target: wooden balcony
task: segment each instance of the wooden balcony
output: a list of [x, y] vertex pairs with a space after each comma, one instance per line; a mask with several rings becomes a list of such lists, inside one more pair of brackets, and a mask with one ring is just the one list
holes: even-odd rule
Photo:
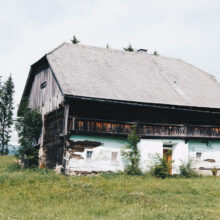
[[92, 134], [96, 133], [114, 135], [128, 135], [132, 129], [132, 125], [137, 124], [137, 132], [140, 136], [145, 137], [168, 137], [172, 138], [176, 137], [183, 138], [220, 138], [220, 127], [212, 126], [196, 126], [188, 125], [190, 126], [182, 125], [178, 125], [156, 124], [130, 123], [118, 122], [109, 122], [98, 120], [82, 119], [74, 118], [69, 121], [69, 131], [77, 133], [88, 133]]

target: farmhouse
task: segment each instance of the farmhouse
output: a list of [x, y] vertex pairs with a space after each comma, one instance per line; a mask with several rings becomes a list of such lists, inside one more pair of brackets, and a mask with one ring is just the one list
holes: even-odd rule
[[210, 170], [214, 167], [220, 168], [220, 86], [218, 81], [211, 75], [181, 60], [159, 56], [155, 56], [142, 52], [130, 52], [64, 43], [48, 53], [31, 66], [30, 72], [25, 86], [22, 98], [27, 97], [31, 108], [39, 108], [43, 118], [42, 134], [39, 140], [40, 149], [39, 154], [40, 165], [44, 164], [48, 167], [57, 169], [69, 174], [82, 171], [115, 171], [123, 169], [124, 165], [120, 150], [126, 145], [127, 137], [133, 125], [137, 125], [137, 131], [140, 137], [139, 147], [141, 155], [141, 168], [146, 171], [152, 163], [153, 157], [157, 154], [163, 156], [170, 152], [169, 159], [173, 159], [172, 174], [178, 173], [180, 164], [192, 159], [194, 168], [200, 173], [211, 174]]

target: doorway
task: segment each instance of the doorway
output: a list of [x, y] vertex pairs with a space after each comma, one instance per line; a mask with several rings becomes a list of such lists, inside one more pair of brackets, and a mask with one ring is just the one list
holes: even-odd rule
[[163, 156], [165, 159], [167, 164], [168, 163], [169, 165], [169, 174], [172, 175], [172, 147], [174, 147], [170, 144], [163, 144]]

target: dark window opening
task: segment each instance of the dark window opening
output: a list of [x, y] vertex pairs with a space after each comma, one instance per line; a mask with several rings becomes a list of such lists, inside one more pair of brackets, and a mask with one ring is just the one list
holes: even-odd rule
[[202, 153], [200, 152], [196, 152], [196, 158], [197, 160], [201, 160]]
[[42, 89], [46, 87], [46, 82], [45, 80], [42, 84], [41, 82], [41, 87], [40, 85], [41, 89]]
[[94, 152], [90, 151], [87, 151], [86, 156], [87, 159], [91, 159], [92, 157], [92, 153]]

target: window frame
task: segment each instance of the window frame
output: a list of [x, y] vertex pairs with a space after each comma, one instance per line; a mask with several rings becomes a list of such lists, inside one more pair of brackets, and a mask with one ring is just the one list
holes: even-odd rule
[[86, 159], [92, 159], [93, 151], [91, 150], [87, 150], [86, 153]]
[[[118, 161], [118, 152], [114, 151], [112, 152], [111, 153], [111, 161], [115, 162]], [[114, 156], [113, 157], [113, 155], [114, 155]]]
[[[202, 152], [196, 152], [196, 159], [197, 161], [201, 161], [202, 156]], [[197, 156], [200, 155], [199, 157]]]

